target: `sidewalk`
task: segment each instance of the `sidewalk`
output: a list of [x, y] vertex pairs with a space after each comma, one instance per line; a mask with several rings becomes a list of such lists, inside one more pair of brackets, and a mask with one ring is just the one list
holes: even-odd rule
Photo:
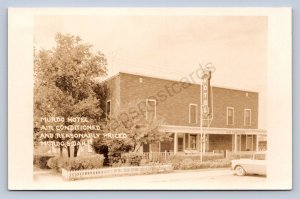
[[200, 189], [204, 187], [209, 187], [213, 188], [218, 187], [218, 184], [222, 184], [222, 187], [234, 188], [242, 185], [249, 186], [249, 188], [256, 188], [263, 185], [266, 181], [266, 178], [257, 176], [244, 176], [242, 177], [234, 175], [230, 169], [206, 169], [204, 170], [194, 170], [176, 171], [171, 173], [157, 174], [146, 175], [114, 177], [96, 178], [72, 181], [64, 181], [60, 175], [46, 174], [39, 174], [35, 176], [35, 182], [40, 185], [44, 185], [51, 190], [51, 187], [56, 187], [59, 182], [61, 189], [115, 189], [119, 190], [124, 189]]

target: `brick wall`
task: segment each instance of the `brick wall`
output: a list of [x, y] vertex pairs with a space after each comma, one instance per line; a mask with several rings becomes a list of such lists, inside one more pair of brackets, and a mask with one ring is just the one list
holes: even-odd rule
[[111, 100], [111, 113], [112, 115], [116, 115], [119, 111], [120, 107], [119, 103], [120, 101], [120, 76], [118, 75], [113, 77], [107, 81], [106, 82], [107, 88], [108, 86], [109, 92], [108, 99], [106, 100]]
[[[227, 128], [258, 128], [258, 93], [242, 91], [213, 87], [213, 106], [214, 116], [213, 121], [211, 125], [212, 127]], [[227, 125], [227, 107], [234, 107], [234, 125]], [[251, 125], [249, 126], [244, 125], [244, 109], [251, 109]]]
[[[147, 98], [151, 99], [155, 99], [157, 103], [156, 114], [161, 117], [165, 119], [166, 124], [171, 125], [184, 125], [199, 126], [199, 117], [197, 124], [189, 124], [189, 103], [199, 104], [200, 96], [199, 91], [199, 86], [190, 84], [185, 84], [173, 81], [159, 79], [121, 73], [120, 80], [121, 89], [121, 93], [120, 97], [122, 106], [125, 106], [129, 103], [133, 101], [142, 101], [144, 102]], [[140, 109], [145, 111], [145, 108], [142, 104]], [[198, 106], [198, 112], [199, 110], [199, 105]]]
[[[165, 119], [165, 124], [171, 125], [190, 126], [200, 126], [200, 120], [199, 115], [200, 109], [200, 86], [195, 84], [190, 84], [167, 80], [124, 73], [119, 73], [119, 75], [113, 78], [108, 81], [109, 88], [111, 89], [112, 113], [113, 113], [121, 107], [132, 107], [141, 111], [144, 115], [146, 110], [145, 103], [146, 99], [155, 99], [157, 103], [156, 110], [157, 116]], [[217, 87], [213, 87], [213, 102], [214, 118], [211, 127], [226, 128], [258, 128], [258, 93], [221, 88]], [[193, 124], [189, 123], [189, 104], [198, 104], [197, 124]], [[227, 125], [227, 107], [234, 107], [234, 125]], [[251, 126], [244, 126], [244, 109], [251, 109]]]

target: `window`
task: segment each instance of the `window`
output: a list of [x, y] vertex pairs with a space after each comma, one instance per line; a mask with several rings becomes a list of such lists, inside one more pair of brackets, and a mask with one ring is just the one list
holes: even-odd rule
[[195, 104], [189, 104], [189, 123], [193, 124], [197, 124], [197, 106], [199, 105]]
[[227, 107], [227, 125], [234, 125], [234, 108], [230, 107]]
[[251, 109], [245, 109], [244, 112], [244, 125], [247, 126], [251, 126]]
[[154, 99], [147, 99], [146, 102], [146, 120], [151, 120], [156, 118], [156, 100]]
[[106, 117], [108, 120], [111, 116], [111, 100], [108, 100], [106, 103]]

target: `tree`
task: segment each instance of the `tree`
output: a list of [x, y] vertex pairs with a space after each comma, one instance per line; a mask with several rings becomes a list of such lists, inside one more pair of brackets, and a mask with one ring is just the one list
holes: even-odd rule
[[[107, 75], [107, 61], [103, 53], [99, 52], [94, 52], [91, 45], [82, 41], [80, 37], [69, 34], [63, 34], [59, 33], [55, 35], [56, 46], [50, 50], [46, 50], [42, 49], [34, 52], [34, 124], [35, 142], [40, 141], [39, 136], [41, 132], [41, 126], [46, 124], [39, 119], [42, 117], [48, 117], [59, 116], [64, 118], [73, 117], [84, 117], [88, 118], [90, 124], [97, 124], [101, 118], [103, 111], [101, 107], [102, 103], [100, 99], [101, 95], [97, 94], [97, 78]], [[78, 146], [74, 146], [74, 156], [77, 157]], [[73, 124], [65, 119], [64, 124], [62, 124], [67, 126]], [[50, 140], [65, 141], [61, 138], [57, 139], [53, 138]], [[69, 157], [71, 156], [70, 151], [70, 147], [67, 147]], [[73, 131], [70, 133], [84, 133], [86, 132]], [[59, 148], [62, 156], [62, 147]], [[78, 139], [73, 140], [78, 141]]]
[[139, 105], [143, 100], [136, 102], [132, 102], [126, 105], [117, 113], [113, 117], [106, 121], [104, 132], [107, 134], [119, 134], [121, 133], [127, 136], [124, 138], [117, 138], [112, 139], [106, 138], [107, 139], [101, 138], [93, 142], [94, 149], [99, 149], [103, 148], [103, 145], [108, 147], [109, 154], [119, 154], [118, 157], [120, 157], [121, 153], [132, 152], [139, 152], [141, 148], [144, 144], [148, 144], [167, 141], [172, 141], [171, 133], [164, 133], [159, 131], [159, 129], [164, 123], [164, 119], [160, 117], [151, 117], [146, 120], [145, 117], [144, 110], [138, 110]]
[[[127, 139], [123, 140], [127, 143], [132, 147], [132, 152], [138, 152], [144, 144], [150, 144], [159, 142], [170, 141], [172, 140], [171, 133], [165, 133], [160, 131], [160, 127], [165, 124], [165, 119], [162, 117], [154, 115], [154, 111], [153, 113], [149, 114], [146, 120], [146, 106], [141, 106], [141, 104], [145, 104], [145, 100], [138, 100], [129, 103], [125, 105], [117, 116], [118, 125], [116, 125], [116, 122], [111, 120], [110, 128], [116, 132], [122, 132], [127, 135]], [[145, 107], [142, 110], [141, 107]]]

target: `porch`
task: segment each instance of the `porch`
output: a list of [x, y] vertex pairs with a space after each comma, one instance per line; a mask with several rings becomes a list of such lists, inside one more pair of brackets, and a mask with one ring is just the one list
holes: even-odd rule
[[163, 132], [167, 132], [172, 133], [172, 141], [168, 142], [159, 142], [148, 145], [143, 145], [143, 152], [146, 153], [150, 152], [155, 153], [164, 152], [176, 155], [186, 155], [199, 154], [201, 151], [201, 146], [203, 150], [203, 154], [214, 154], [218, 153], [221, 154], [225, 154], [225, 151], [231, 151], [235, 152], [242, 151], [261, 151], [266, 150], [266, 130], [258, 129], [251, 129], [217, 128], [202, 128], [202, 139], [201, 136], [201, 127], [174, 126], [164, 126], [159, 129]]

